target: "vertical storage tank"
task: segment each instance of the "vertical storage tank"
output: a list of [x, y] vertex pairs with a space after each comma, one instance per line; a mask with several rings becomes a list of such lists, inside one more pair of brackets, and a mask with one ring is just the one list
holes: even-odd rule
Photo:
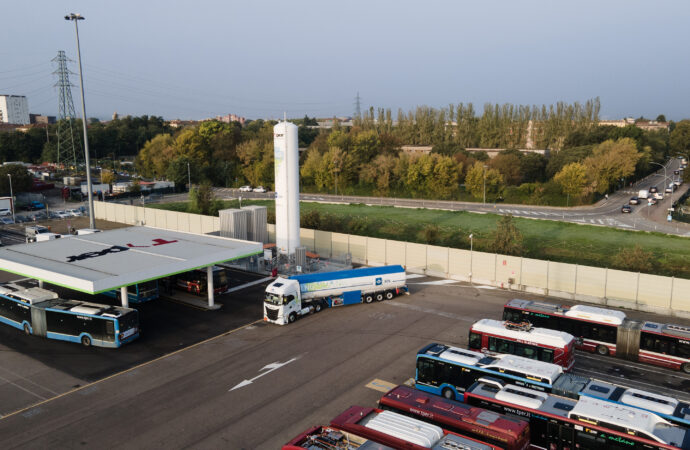
[[298, 126], [284, 121], [274, 126], [275, 197], [276, 222], [276, 245], [280, 254], [293, 255], [300, 244], [299, 181]]

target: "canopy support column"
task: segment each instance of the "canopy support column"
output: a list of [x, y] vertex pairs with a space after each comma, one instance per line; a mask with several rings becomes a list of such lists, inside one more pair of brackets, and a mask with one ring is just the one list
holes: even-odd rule
[[120, 288], [120, 292], [121, 300], [122, 307], [128, 308], [129, 306], [128, 291], [127, 286], [124, 286]]
[[208, 302], [209, 309], [213, 309], [214, 305], [214, 289], [213, 270], [213, 266], [209, 266], [205, 269], [207, 269], [207, 282]]
[[43, 280], [38, 280], [38, 286], [39, 288], [43, 288]]

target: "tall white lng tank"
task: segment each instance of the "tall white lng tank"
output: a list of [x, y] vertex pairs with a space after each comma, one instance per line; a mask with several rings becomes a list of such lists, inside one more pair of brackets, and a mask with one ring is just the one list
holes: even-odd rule
[[300, 246], [299, 179], [298, 126], [285, 121], [274, 126], [275, 197], [276, 222], [276, 245], [280, 254], [291, 255], [295, 253], [295, 248]]

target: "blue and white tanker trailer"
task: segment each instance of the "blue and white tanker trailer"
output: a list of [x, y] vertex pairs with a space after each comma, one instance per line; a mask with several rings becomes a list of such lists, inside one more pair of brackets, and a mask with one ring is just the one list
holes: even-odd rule
[[403, 293], [408, 293], [405, 270], [401, 265], [362, 268], [349, 270], [289, 276], [288, 278], [279, 277], [266, 288], [264, 303], [264, 321], [282, 325], [294, 322], [298, 317], [327, 308], [358, 303], [370, 303], [392, 298]]

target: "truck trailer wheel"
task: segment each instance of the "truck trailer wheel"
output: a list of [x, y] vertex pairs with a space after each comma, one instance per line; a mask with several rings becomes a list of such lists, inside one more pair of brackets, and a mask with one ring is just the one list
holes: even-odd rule
[[316, 313], [320, 312], [322, 308], [322, 304], [321, 301], [317, 301], [314, 306], [314, 312]]
[[372, 303], [373, 301], [373, 296], [370, 294], [366, 294], [364, 298], [365, 303]]
[[681, 371], [687, 374], [690, 374], [690, 363], [684, 363], [681, 367]]
[[26, 335], [30, 335], [31, 333], [29, 325], [25, 323], [23, 326], [23, 330]]
[[385, 298], [384, 297], [383, 293], [377, 293], [375, 297], [377, 301], [381, 301]]
[[390, 300], [394, 297], [394, 293], [391, 291], [387, 291], [385, 294], [385, 296], [386, 300]]
[[290, 313], [288, 317], [288, 322], [290, 323], [294, 323], [296, 320], [296, 315], [293, 311], [293, 313]]

